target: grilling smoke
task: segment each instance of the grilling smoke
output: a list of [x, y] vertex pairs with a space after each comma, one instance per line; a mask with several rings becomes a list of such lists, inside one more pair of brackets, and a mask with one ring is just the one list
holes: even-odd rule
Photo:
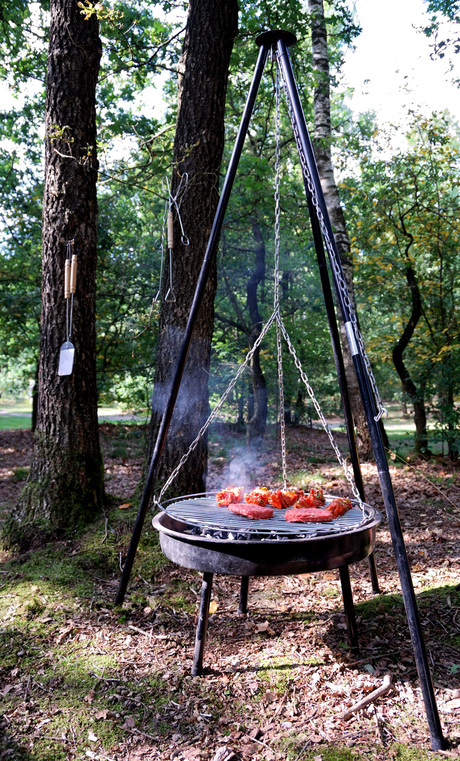
[[240, 454], [233, 457], [228, 465], [223, 470], [222, 482], [224, 486], [239, 486], [243, 487], [245, 491], [250, 491], [254, 486], [253, 482], [254, 470], [254, 463], [249, 453], [245, 452], [244, 456]]

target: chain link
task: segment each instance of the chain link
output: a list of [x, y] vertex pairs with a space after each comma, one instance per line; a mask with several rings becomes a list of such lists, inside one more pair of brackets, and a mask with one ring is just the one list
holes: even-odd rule
[[342, 467], [346, 478], [349, 481], [353, 494], [362, 508], [362, 501], [358, 490], [355, 484], [352, 473], [349, 468], [338, 447], [331, 430], [326, 420], [319, 403], [310, 384], [307, 376], [297, 355], [288, 333], [279, 315], [277, 321], [292, 357], [295, 365], [305, 386], [323, 427], [328, 437], [339, 463]]
[[161, 499], [184, 465], [193, 451], [195, 450], [199, 442], [222, 407], [228, 396], [235, 386], [238, 380], [246, 368], [263, 339], [273, 323], [275, 319], [275, 313], [273, 313], [263, 328], [250, 351], [247, 354], [244, 361], [231, 381], [199, 432], [187, 451], [182, 457], [178, 464], [167, 480], [162, 489], [158, 498], [153, 498], [157, 504], [161, 503]]
[[285, 404], [282, 350], [281, 331], [279, 326], [280, 310], [280, 222], [281, 211], [280, 206], [281, 153], [280, 146], [280, 88], [279, 69], [276, 65], [275, 94], [276, 98], [275, 119], [275, 177], [274, 184], [275, 214], [274, 237], [274, 312], [276, 316], [276, 334], [279, 404], [281, 457], [282, 467], [283, 488], [287, 489], [287, 468], [285, 418]]
[[287, 483], [286, 454], [286, 439], [284, 413], [284, 391], [282, 357], [282, 336], [285, 341], [323, 428], [327, 436], [358, 504], [363, 510], [363, 504], [352, 473], [340, 451], [300, 361], [280, 315], [279, 293], [280, 279], [279, 259], [280, 255], [280, 179], [281, 173], [280, 140], [280, 82], [285, 90], [289, 114], [299, 155], [302, 173], [315, 210], [341, 296], [349, 313], [352, 326], [351, 336], [347, 325], [349, 340], [357, 342], [363, 358], [379, 412], [375, 418], [376, 422], [386, 411], [383, 406], [362, 337], [340, 264], [325, 221], [316, 190], [301, 143], [299, 130], [294, 115], [282, 69], [278, 58], [275, 88], [276, 99], [275, 170], [274, 190], [275, 208], [274, 247], [275, 270], [274, 275], [274, 310], [247, 356], [190, 446], [168, 478], [155, 502], [159, 505], [165, 493], [202, 438], [217, 415], [267, 333], [274, 322], [276, 327], [277, 360], [279, 388], [281, 447], [284, 489]]
[[[358, 344], [366, 369], [379, 413], [374, 418], [376, 422], [385, 414], [387, 416], [387, 411], [383, 405], [371, 366], [358, 325], [355, 311], [351, 301], [341, 265], [330, 237], [329, 233], [319, 201], [315, 185], [303, 149], [297, 122], [295, 118], [286, 83], [280, 63], [278, 53], [277, 62], [287, 101], [289, 114], [299, 155], [302, 173], [310, 195], [312, 203], [315, 209], [336, 280], [340, 293], [349, 313], [355, 340]], [[351, 333], [347, 330], [349, 338]]]

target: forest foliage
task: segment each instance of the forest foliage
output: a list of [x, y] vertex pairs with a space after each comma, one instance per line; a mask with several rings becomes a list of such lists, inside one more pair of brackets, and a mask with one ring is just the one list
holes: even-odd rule
[[[357, 21], [345, 3], [336, 0], [327, 6], [333, 96], [333, 154], [353, 247], [357, 305], [367, 347], [383, 397], [402, 400], [402, 384], [394, 365], [393, 353], [413, 310], [414, 281], [420, 296], [420, 316], [404, 352], [405, 367], [414, 385], [416, 398], [434, 418], [437, 430], [429, 436], [444, 438], [453, 457], [458, 449], [458, 395], [460, 379], [458, 320], [459, 153], [458, 127], [447, 112], [426, 117], [415, 113], [405, 136], [384, 133], [371, 114], [354, 115], [345, 106], [339, 77], [343, 51], [360, 32]], [[80, 5], [84, 14], [98, 13], [104, 50], [98, 87], [99, 241], [97, 321], [97, 358], [100, 401], [130, 408], [146, 408], [151, 397], [157, 340], [160, 281], [166, 258], [165, 223], [176, 111], [177, 69], [185, 17], [183, 4], [123, 1], [110, 8], [87, 0]], [[0, 279], [1, 391], [18, 393], [35, 377], [39, 342], [43, 119], [49, 3], [17, 1], [0, 7], [1, 75], [11, 94], [2, 110], [0, 146]], [[258, 267], [257, 307], [262, 319], [269, 317], [273, 304], [274, 201], [273, 186], [276, 165], [274, 67], [268, 66], [258, 99], [224, 227], [221, 243], [210, 388], [212, 404], [216, 402], [248, 352], [253, 324], [248, 302], [248, 289]], [[308, 211], [290, 125], [283, 102], [281, 116], [281, 179], [280, 262], [283, 317], [322, 406], [329, 412], [338, 411], [339, 394], [309, 225]], [[312, 123], [312, 68], [307, 15], [303, 3], [291, 1], [276, 11], [269, 3], [255, 4], [246, 0], [240, 3], [239, 35], [234, 46], [227, 99], [225, 164], [230, 154], [257, 55], [254, 39], [264, 26], [291, 29], [299, 38], [290, 52], [308, 124]], [[261, 367], [268, 389], [270, 416], [279, 414], [275, 335], [268, 334], [261, 353]], [[306, 414], [306, 400], [296, 372], [286, 360], [285, 374], [287, 417], [294, 420]], [[251, 410], [251, 382], [245, 373], [224, 409], [226, 420], [246, 420]], [[430, 3], [431, 12], [457, 14], [452, 4]]]

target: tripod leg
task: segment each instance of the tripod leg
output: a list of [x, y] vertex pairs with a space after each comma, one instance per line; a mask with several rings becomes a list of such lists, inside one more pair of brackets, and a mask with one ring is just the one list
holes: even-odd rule
[[381, 590], [380, 590], [375, 559], [374, 553], [371, 553], [367, 558], [370, 575], [371, 578], [372, 590], [374, 594], [380, 594]]
[[359, 647], [356, 621], [349, 573], [349, 567], [346, 565], [339, 568], [343, 599], [349, 643], [351, 650], [355, 653], [358, 651]]
[[201, 675], [202, 671], [203, 659], [207, 630], [209, 615], [209, 607], [210, 603], [213, 579], [213, 573], [204, 572], [203, 576], [200, 605], [196, 633], [194, 654], [192, 668], [192, 676]]
[[240, 593], [239, 604], [239, 609], [238, 611], [240, 615], [246, 615], [247, 613], [248, 592], [249, 584], [249, 576], [242, 576], [241, 579]]

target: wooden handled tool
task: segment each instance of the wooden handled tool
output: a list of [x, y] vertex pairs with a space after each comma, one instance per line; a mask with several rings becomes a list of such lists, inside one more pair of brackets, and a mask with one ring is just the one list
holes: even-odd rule
[[66, 258], [65, 262], [64, 285], [64, 296], [66, 300], [70, 297], [71, 279], [71, 260]]
[[[76, 290], [77, 272], [77, 255], [73, 254], [72, 256], [70, 270], [70, 294], [74, 294]], [[66, 266], [68, 261], [66, 260]]]

